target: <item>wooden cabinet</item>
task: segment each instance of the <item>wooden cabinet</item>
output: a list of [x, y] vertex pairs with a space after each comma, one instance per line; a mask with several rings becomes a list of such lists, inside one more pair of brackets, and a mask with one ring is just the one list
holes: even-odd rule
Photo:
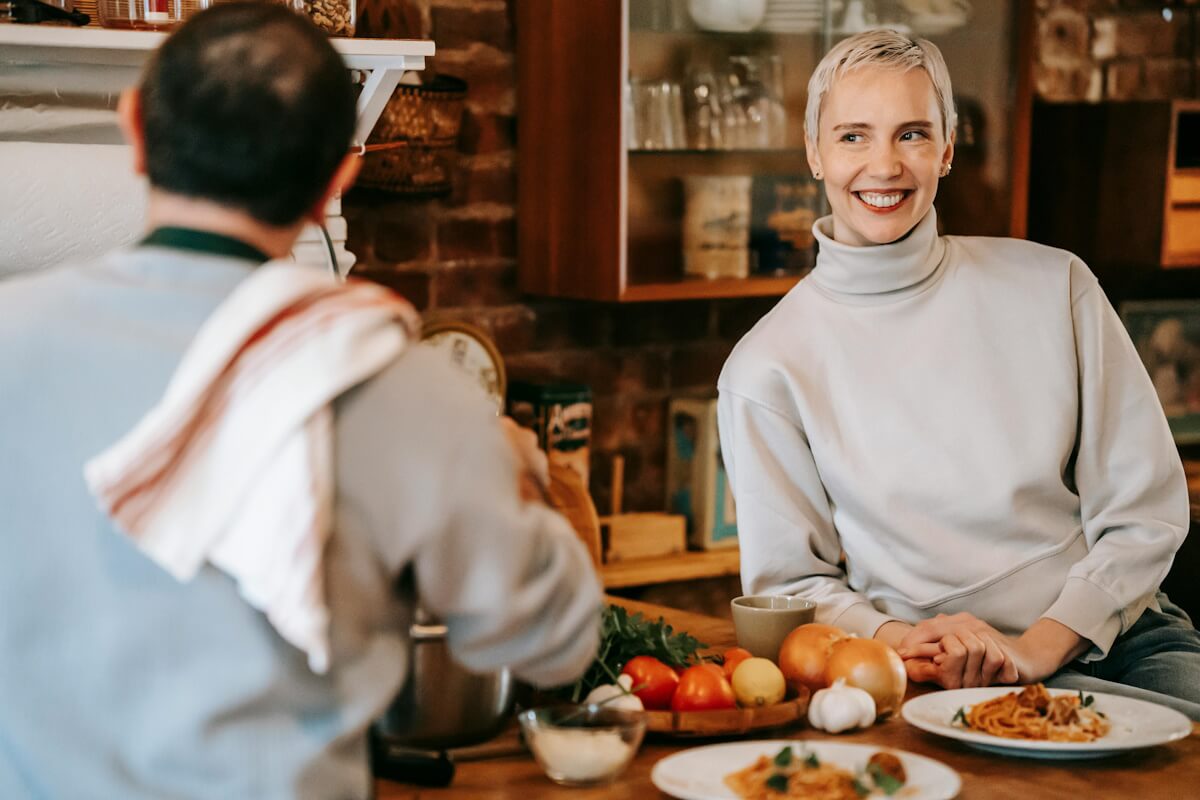
[[[851, 7], [868, 13], [867, 21], [904, 26], [936, 42], [947, 58], [962, 110], [954, 173], [943, 182], [938, 214], [946, 233], [1016, 235], [1023, 234], [1029, 95], [1027, 57], [1015, 54], [1031, 17], [1028, 0], [974, 1], [968, 15], [943, 19], [906, 13], [920, 3], [882, 2], [833, 3], [828, 0], [769, 0], [767, 16], [750, 31], [737, 33], [701, 29], [688, 13], [689, 3], [681, 0], [518, 0], [516, 7], [518, 90], [518, 249], [520, 289], [531, 294], [618, 302], [783, 295], [801, 278], [814, 255], [800, 236], [782, 237], [801, 244], [785, 260], [765, 257], [751, 238], [746, 268], [731, 277], [687, 278], [685, 247], [689, 180], [696, 176], [727, 176], [751, 181], [753, 225], [760, 221], [761, 186], [792, 182], [793, 196], [804, 191], [809, 172], [804, 149], [803, 121], [809, 76], [823, 54], [844, 34]], [[725, 73], [748, 56], [779, 65], [758, 73], [759, 83], [771, 83], [780, 116], [768, 142], [752, 137], [725, 147], [705, 147], [695, 131], [696, 86], [705, 72]], [[673, 143], [647, 145], [638, 132], [636, 85], [648, 81], [666, 82], [679, 90], [683, 128]], [[824, 197], [813, 183], [810, 208], [790, 206], [784, 213], [812, 217], [825, 213]]]
[[1112, 294], [1122, 295], [1124, 287], [1137, 279], [1137, 273], [1159, 268], [1200, 267], [1200, 100], [1087, 104], [1039, 104], [1035, 109], [1028, 234], [1035, 240], [1070, 250], [1086, 260]]

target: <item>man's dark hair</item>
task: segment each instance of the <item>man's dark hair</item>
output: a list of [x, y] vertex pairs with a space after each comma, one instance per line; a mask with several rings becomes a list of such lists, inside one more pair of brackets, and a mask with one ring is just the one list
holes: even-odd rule
[[216, 5], [194, 16], [166, 40], [148, 66], [140, 89], [148, 175], [152, 186], [176, 194], [213, 201], [243, 211], [270, 225], [287, 225], [297, 221], [314, 206], [348, 150], [355, 127], [355, 99], [348, 69], [323, 33], [307, 20], [282, 6], [264, 2], [239, 2]]

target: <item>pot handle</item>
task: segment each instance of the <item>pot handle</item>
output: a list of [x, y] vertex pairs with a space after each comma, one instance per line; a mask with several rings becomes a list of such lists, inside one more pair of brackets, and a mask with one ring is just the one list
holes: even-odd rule
[[414, 623], [410, 627], [409, 631], [410, 637], [413, 641], [420, 641], [441, 640], [446, 638], [448, 631], [447, 627], [441, 624], [429, 625]]

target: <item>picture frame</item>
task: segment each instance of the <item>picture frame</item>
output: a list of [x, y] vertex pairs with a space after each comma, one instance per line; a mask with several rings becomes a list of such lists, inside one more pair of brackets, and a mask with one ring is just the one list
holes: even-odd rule
[[445, 320], [426, 324], [422, 328], [421, 344], [438, 350], [456, 367], [460, 369], [476, 382], [492, 404], [496, 407], [497, 414], [503, 414], [508, 383], [503, 359], [498, 349], [488, 334], [480, 328], [469, 323], [455, 320]]
[[1123, 323], [1148, 372], [1171, 429], [1176, 444], [1200, 444], [1200, 300], [1152, 300], [1121, 303], [1119, 311]]

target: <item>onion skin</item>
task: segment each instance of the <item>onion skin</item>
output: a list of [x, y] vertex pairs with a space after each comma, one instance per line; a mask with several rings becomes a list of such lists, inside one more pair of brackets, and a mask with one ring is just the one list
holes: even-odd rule
[[826, 678], [826, 665], [835, 643], [847, 638], [848, 634], [836, 627], [817, 623], [809, 623], [797, 627], [785, 638], [780, 648], [777, 662], [792, 692], [800, 693], [800, 687], [805, 687], [812, 693], [831, 684]]
[[871, 694], [875, 701], [877, 716], [882, 717], [895, 712], [900, 706], [906, 690], [907, 676], [903, 662], [895, 650], [882, 642], [870, 639], [849, 638], [834, 643], [826, 664], [825, 680], [830, 684], [839, 679], [844, 679], [847, 685], [860, 688]]

